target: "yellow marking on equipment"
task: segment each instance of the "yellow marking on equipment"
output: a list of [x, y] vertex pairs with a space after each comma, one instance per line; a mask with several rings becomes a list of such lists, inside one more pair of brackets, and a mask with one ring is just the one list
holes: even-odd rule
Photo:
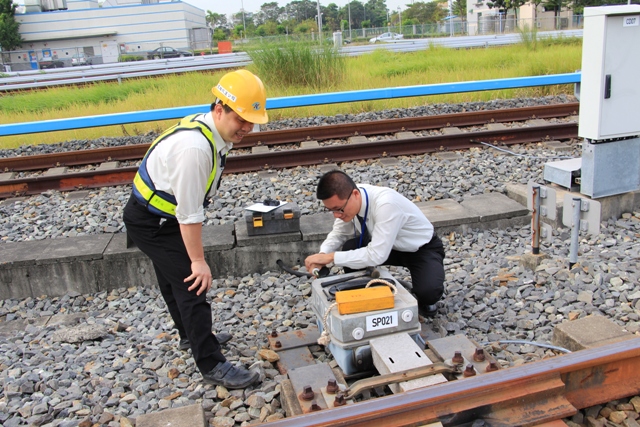
[[385, 286], [377, 286], [367, 288], [343, 291], [338, 291], [335, 295], [340, 315], [387, 309], [394, 307], [394, 297], [390, 288]]

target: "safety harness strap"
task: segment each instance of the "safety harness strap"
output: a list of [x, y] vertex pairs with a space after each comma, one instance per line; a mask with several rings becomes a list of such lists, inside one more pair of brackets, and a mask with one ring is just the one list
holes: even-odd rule
[[136, 198], [147, 207], [150, 212], [168, 218], [175, 218], [175, 214], [177, 202], [174, 196], [170, 194], [156, 189], [152, 181], [149, 176], [147, 168], [147, 161], [150, 154], [157, 146], [161, 142], [177, 132], [185, 130], [199, 130], [209, 142], [212, 150], [213, 166], [212, 170], [209, 176], [203, 204], [206, 204], [206, 197], [210, 190], [214, 182], [217, 170], [217, 151], [212, 131], [202, 122], [195, 120], [200, 115], [196, 114], [184, 118], [176, 125], [168, 129], [163, 133], [154, 141], [145, 155], [141, 163], [138, 171], [133, 181], [133, 193]]

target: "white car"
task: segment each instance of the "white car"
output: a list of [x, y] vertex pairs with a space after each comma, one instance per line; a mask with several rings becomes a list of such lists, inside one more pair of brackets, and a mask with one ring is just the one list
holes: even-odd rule
[[92, 65], [92, 60], [83, 53], [79, 53], [81, 54], [75, 55], [72, 57], [71, 62], [72, 66]]
[[369, 40], [370, 43], [383, 42], [393, 42], [404, 39], [402, 34], [400, 34], [391, 32], [387, 32], [379, 35]]

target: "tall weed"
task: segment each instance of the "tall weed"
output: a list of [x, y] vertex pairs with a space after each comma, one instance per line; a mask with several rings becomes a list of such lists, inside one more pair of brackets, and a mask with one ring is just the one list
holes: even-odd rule
[[533, 27], [526, 23], [525, 24], [517, 28], [520, 38], [522, 45], [528, 50], [536, 50], [538, 45], [537, 28]]
[[248, 53], [259, 76], [268, 84], [278, 86], [306, 87], [325, 91], [329, 88], [336, 88], [341, 84], [344, 78], [346, 69], [344, 57], [340, 56], [338, 50], [331, 45], [325, 44], [320, 45], [307, 42], [289, 41], [281, 44], [265, 44], [251, 48]]

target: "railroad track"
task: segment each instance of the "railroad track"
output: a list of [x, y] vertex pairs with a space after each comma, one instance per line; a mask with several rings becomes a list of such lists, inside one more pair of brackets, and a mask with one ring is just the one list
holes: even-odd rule
[[496, 427], [531, 426], [567, 426], [563, 423], [553, 423], [574, 414], [581, 409], [637, 394], [640, 390], [640, 378], [636, 374], [640, 368], [640, 337], [576, 352], [493, 372], [453, 381], [331, 409], [319, 411], [265, 424], [271, 427], [292, 427], [296, 426], [323, 427], [327, 426], [356, 427], [382, 426], [389, 427], [413, 426], [439, 422], [446, 427], [469, 426], [475, 420], [480, 419], [486, 421], [484, 425]]
[[[478, 130], [421, 136], [410, 133], [416, 131], [421, 132], [466, 126], [475, 127], [493, 124], [536, 119], [564, 118], [578, 114], [578, 103], [512, 109], [485, 111], [338, 125], [261, 132], [250, 134], [234, 147], [237, 153], [258, 147], [273, 147], [270, 151], [228, 156], [224, 173], [234, 173], [380, 158], [469, 149], [483, 142], [501, 145], [521, 144], [546, 140], [565, 140], [577, 138], [578, 126], [576, 120], [557, 123], [545, 122], [527, 126]], [[38, 194], [48, 190], [67, 191], [130, 184], [137, 170], [137, 166], [121, 166], [115, 164], [87, 171], [42, 174], [35, 176], [11, 176], [13, 172], [36, 171], [60, 167], [73, 167], [123, 161], [130, 162], [142, 159], [150, 144], [134, 145], [40, 155], [6, 158], [0, 159], [0, 170], [9, 173], [9, 178], [0, 182], [0, 198]], [[324, 141], [350, 138], [352, 143], [326, 143], [308, 148], [297, 147], [302, 141]], [[364, 137], [381, 134], [395, 135], [395, 139], [366, 140], [359, 142], [352, 137]]]

